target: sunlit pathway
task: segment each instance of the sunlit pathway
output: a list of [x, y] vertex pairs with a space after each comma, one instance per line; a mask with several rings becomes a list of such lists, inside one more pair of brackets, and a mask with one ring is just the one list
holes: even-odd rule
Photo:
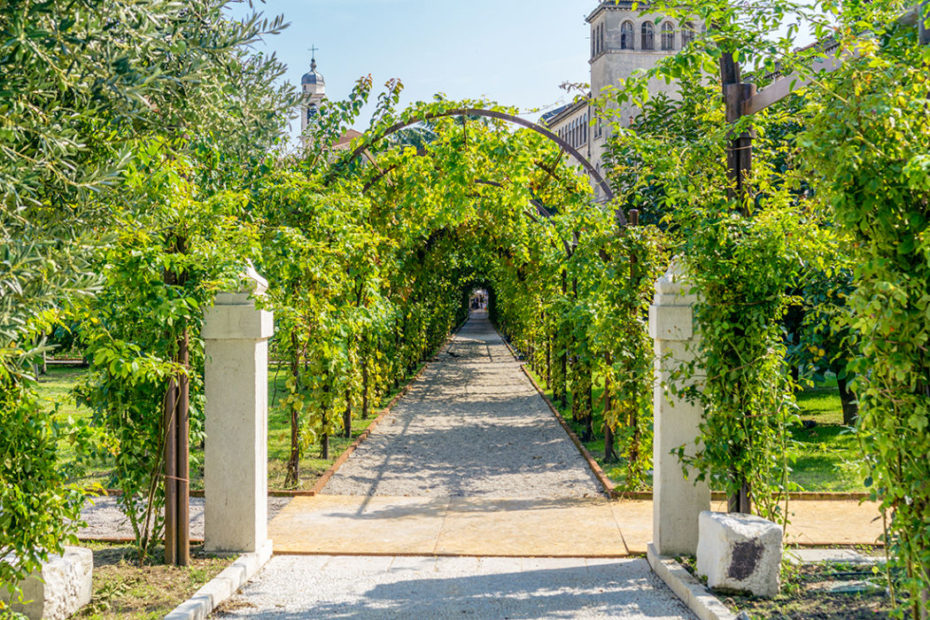
[[[371, 435], [332, 478], [321, 496], [296, 498], [269, 524], [276, 555], [266, 567], [216, 613], [221, 617], [332, 618], [692, 618], [686, 608], [650, 571], [646, 560], [624, 557], [645, 547], [651, 514], [648, 502], [622, 505], [606, 501], [595, 477], [485, 315], [474, 315], [427, 368]], [[627, 527], [632, 510], [647, 528]]]
[[693, 618], [684, 606], [650, 571], [645, 560], [625, 560], [488, 558], [275, 556], [256, 580], [247, 585], [242, 593], [229, 600], [216, 615], [222, 617], [373, 619], [381, 618], [457, 618], [621, 618], [634, 619]]
[[369, 495], [390, 496], [551, 498], [595, 496], [602, 490], [589, 468], [524, 373], [484, 313], [474, 315], [443, 349], [385, 419], [333, 477], [323, 492], [332, 495]]

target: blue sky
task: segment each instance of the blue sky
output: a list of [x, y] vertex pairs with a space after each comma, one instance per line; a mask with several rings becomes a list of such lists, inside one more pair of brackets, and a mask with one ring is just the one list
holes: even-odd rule
[[[405, 82], [404, 102], [430, 99], [439, 91], [454, 99], [483, 97], [524, 110], [552, 107], [573, 98], [559, 87], [562, 82], [588, 82], [589, 29], [583, 18], [597, 5], [596, 0], [471, 0], [462, 3], [445, 0], [268, 0], [255, 6], [268, 16], [283, 14], [291, 27], [256, 47], [263, 51], [273, 50], [289, 66], [286, 79], [296, 84], [310, 66], [310, 45], [317, 45], [318, 71], [325, 76], [328, 96], [337, 100], [347, 95], [358, 77], [371, 73], [377, 88], [394, 76]], [[236, 14], [246, 13], [246, 5], [233, 7]]]

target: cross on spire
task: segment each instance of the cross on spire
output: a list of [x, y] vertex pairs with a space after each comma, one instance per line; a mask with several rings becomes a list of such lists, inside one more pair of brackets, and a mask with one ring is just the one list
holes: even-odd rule
[[315, 43], [312, 45], [310, 49], [311, 53], [311, 71], [315, 71], [316, 67], [315, 53], [319, 49], [315, 47]]

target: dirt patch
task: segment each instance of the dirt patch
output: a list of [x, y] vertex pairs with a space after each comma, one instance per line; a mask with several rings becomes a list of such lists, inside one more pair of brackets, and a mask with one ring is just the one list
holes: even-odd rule
[[218, 557], [206, 554], [200, 546], [192, 548], [192, 562], [190, 567], [174, 567], [161, 564], [162, 556], [160, 549], [148, 564], [139, 566], [134, 548], [129, 545], [98, 543], [87, 544], [94, 553], [93, 596], [91, 603], [77, 614], [76, 618], [120, 618], [149, 619], [162, 618], [178, 605], [186, 600], [204, 584], [222, 571], [235, 560], [230, 557]]
[[[892, 610], [891, 600], [886, 591], [887, 583], [883, 574], [873, 572], [872, 567], [859, 564], [822, 563], [783, 567], [781, 593], [773, 599], [768, 599], [717, 593], [720, 600], [735, 613], [744, 612], [751, 619], [804, 620], [863, 620], [889, 617]], [[689, 572], [695, 573], [695, 558], [680, 558], [681, 562]]]
[[213, 613], [220, 615], [235, 612], [240, 610], [256, 608], [257, 606], [246, 599], [234, 596], [217, 606]]

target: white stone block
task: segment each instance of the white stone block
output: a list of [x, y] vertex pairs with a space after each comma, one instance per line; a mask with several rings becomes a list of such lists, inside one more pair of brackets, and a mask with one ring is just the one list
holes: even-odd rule
[[[43, 564], [39, 572], [29, 577], [20, 584], [26, 604], [12, 604], [12, 610], [33, 619], [58, 620], [70, 617], [91, 601], [92, 591], [93, 554], [90, 549], [78, 547], [65, 547], [65, 553], [61, 555], [50, 555], [48, 561]], [[0, 600], [9, 601], [9, 592], [4, 587], [0, 591]]]
[[774, 597], [779, 593], [780, 570], [783, 548], [783, 529], [780, 525], [753, 515], [703, 511], [699, 519], [699, 538], [697, 554], [697, 573], [708, 578], [708, 587], [750, 593], [757, 596]]
[[205, 423], [206, 437], [204, 463], [205, 516], [205, 548], [210, 551], [254, 552], [262, 548], [267, 542], [267, 430], [268, 390], [267, 386], [268, 340], [273, 334], [273, 315], [257, 308], [253, 297], [261, 297], [268, 284], [251, 268], [244, 276], [242, 290], [217, 296], [216, 305], [206, 312], [202, 334], [205, 341]]
[[[700, 336], [693, 328], [693, 305], [697, 298], [689, 292], [691, 287], [678, 264], [674, 260], [668, 271], [656, 284], [656, 294], [650, 312], [650, 332], [654, 339], [655, 363], [654, 410], [653, 541], [659, 553], [664, 555], [695, 554], [698, 542], [698, 515], [710, 507], [711, 494], [707, 483], [697, 481], [697, 472], [690, 470], [687, 478], [675, 451], [684, 445], [686, 455], [693, 456], [699, 449], [699, 428], [704, 409], [681, 396], [672, 395], [667, 388], [674, 371], [694, 360]], [[703, 380], [703, 369], [695, 368], [689, 383], [701, 387]]]

